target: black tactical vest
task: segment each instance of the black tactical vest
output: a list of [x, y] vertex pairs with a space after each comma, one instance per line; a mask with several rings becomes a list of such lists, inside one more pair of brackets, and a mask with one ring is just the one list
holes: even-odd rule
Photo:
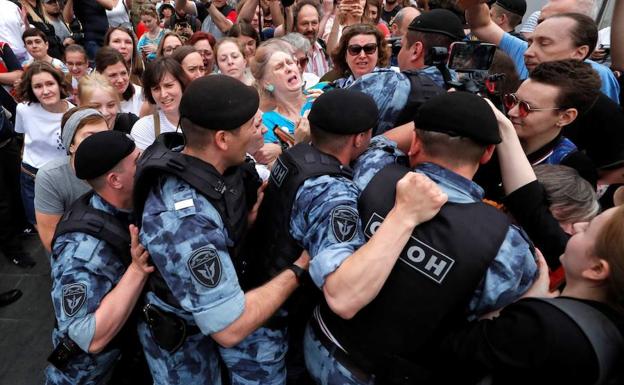
[[320, 151], [308, 144], [302, 143], [288, 149], [278, 158], [274, 164], [254, 228], [250, 233], [245, 249], [257, 262], [254, 266], [256, 284], [260, 284], [275, 276], [297, 259], [302, 251], [301, 245], [290, 235], [290, 224], [292, 208], [298, 189], [308, 179], [324, 175], [331, 175], [342, 176], [351, 179], [351, 171], [348, 167], [344, 167], [336, 158]]
[[129, 223], [125, 223], [115, 216], [109, 213], [94, 208], [88, 203], [95, 192], [89, 191], [76, 200], [64, 214], [58, 224], [51, 244], [53, 245], [58, 237], [64, 234], [75, 232], [85, 233], [103, 241], [110, 245], [126, 267], [131, 263], [130, 248], [130, 236], [128, 228]]
[[[247, 162], [240, 166], [230, 168], [222, 175], [211, 165], [195, 157], [189, 156], [178, 151], [185, 142], [181, 133], [166, 133], [159, 136], [155, 143], [146, 149], [139, 160], [135, 177], [134, 204], [137, 221], [141, 222], [145, 201], [150, 191], [159, 181], [164, 174], [173, 175], [185, 181], [208, 199], [218, 212], [233, 243], [229, 249], [229, 253], [235, 268], [240, 285], [245, 290], [249, 288], [247, 283], [248, 263], [238, 250], [247, 228], [247, 217], [250, 209], [256, 201], [257, 191], [261, 183], [253, 163]], [[176, 307], [178, 302], [171, 293], [160, 273], [156, 271], [151, 274], [147, 284], [148, 290], [153, 290], [159, 298]]]
[[435, 96], [446, 92], [446, 90], [438, 85], [429, 77], [416, 70], [401, 71], [410, 81], [410, 92], [405, 106], [399, 115], [395, 123], [395, 127], [413, 121], [416, 113], [422, 104]]
[[[130, 223], [123, 221], [114, 215], [92, 207], [89, 203], [94, 191], [89, 191], [76, 200], [64, 214], [58, 224], [51, 244], [54, 245], [58, 237], [64, 234], [75, 232], [87, 234], [107, 243], [125, 266], [129, 266], [131, 262], [130, 244], [131, 239], [128, 227]], [[135, 308], [121, 329], [107, 345], [104, 351], [109, 351], [113, 349], [121, 349], [126, 352], [131, 351], [133, 342], [138, 343], [135, 320], [136, 312]]]
[[[437, 338], [450, 327], [465, 321], [467, 305], [491, 262], [496, 256], [509, 228], [510, 222], [506, 216], [492, 207], [480, 202], [465, 204], [446, 203], [434, 219], [417, 226], [380, 292], [374, 300], [349, 320], [345, 320], [332, 313], [326, 303], [321, 304], [321, 315], [329, 330], [357, 365], [364, 370], [375, 375], [384, 383], [408, 384], [415, 383], [424, 383], [423, 373], [417, 366], [427, 354], [427, 346], [435, 344]], [[392, 208], [395, 201], [395, 183], [410, 170], [400, 165], [390, 165], [380, 171], [371, 181], [362, 193], [358, 202], [360, 216], [366, 237], [370, 238]]]

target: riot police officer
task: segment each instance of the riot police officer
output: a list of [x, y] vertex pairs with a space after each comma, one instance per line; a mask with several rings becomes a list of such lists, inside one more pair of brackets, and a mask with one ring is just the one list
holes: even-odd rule
[[[75, 159], [76, 176], [88, 182], [94, 189], [77, 200], [59, 222], [53, 242], [51, 262], [52, 278], [52, 297], [56, 318], [56, 325], [53, 332], [55, 350], [49, 359], [52, 364], [46, 370], [46, 384], [76, 384], [99, 383], [105, 378], [120, 356], [120, 342], [114, 337], [126, 335], [120, 331], [130, 314], [153, 267], [148, 265], [148, 255], [138, 243], [138, 231], [133, 225], [129, 231], [134, 174], [139, 153], [130, 137], [120, 132], [107, 131], [94, 134], [83, 141], [76, 152]], [[84, 110], [82, 114], [74, 114], [68, 121], [68, 125], [77, 124], [84, 116], [100, 115], [96, 110]], [[130, 330], [135, 330], [136, 325], [129, 325]], [[128, 246], [131, 242], [132, 256]]]
[[[305, 336], [306, 365], [318, 384], [403, 384], [426, 383], [435, 378], [422, 367], [426, 361], [428, 346], [434, 345], [439, 335], [467, 317], [473, 318], [508, 304], [525, 292], [536, 277], [537, 271], [532, 248], [519, 229], [512, 225], [504, 214], [482, 202], [483, 190], [471, 180], [479, 165], [488, 161], [500, 139], [496, 118], [487, 103], [478, 96], [462, 92], [454, 92], [436, 96], [424, 104], [416, 113], [415, 132], [405, 132], [405, 127], [374, 138], [369, 149], [354, 164], [354, 181], [362, 190], [358, 203], [364, 233], [367, 238], [377, 236], [391, 215], [395, 194], [395, 183], [411, 169], [400, 164], [405, 157], [399, 148], [407, 152], [411, 168], [435, 181], [448, 196], [449, 201], [432, 220], [416, 227], [395, 264], [386, 269], [376, 297], [349, 312], [336, 307], [328, 296], [330, 280], [340, 279], [347, 288], [359, 282], [355, 276], [348, 277], [340, 268], [329, 275], [323, 286], [326, 302], [316, 309]], [[345, 291], [340, 287], [334, 287], [333, 292]], [[390, 137], [399, 140], [399, 147]]]
[[[443, 193], [422, 175], [410, 174], [405, 179], [394, 210], [379, 229], [379, 234], [365, 246], [360, 248], [364, 241], [357, 209], [359, 191], [352, 181], [349, 164], [368, 148], [372, 131], [377, 119], [377, 108], [372, 98], [358, 91], [339, 89], [324, 93], [314, 103], [309, 115], [311, 144], [301, 143], [285, 151], [275, 162], [251, 239], [253, 258], [261, 262], [256, 271], [262, 281], [276, 275], [291, 263], [304, 248], [310, 253], [310, 277], [320, 287], [325, 286], [325, 295], [333, 306], [346, 313], [374, 298], [384, 278], [385, 265], [393, 265], [415, 225], [433, 216], [444, 202]], [[304, 328], [316, 303], [306, 308], [305, 302], [312, 298], [318, 300], [321, 293], [311, 284], [312, 289], [301, 292], [286, 305], [282, 313], [288, 312], [290, 341], [289, 353], [300, 351]], [[327, 276], [337, 269], [342, 269], [347, 275], [359, 277], [349, 288], [343, 286], [344, 281], [334, 280], [324, 286]], [[295, 379], [292, 372], [297, 370], [296, 357], [294, 364], [288, 366], [289, 382], [302, 383], [300, 378]], [[431, 196], [435, 199], [424, 199]]]
[[[256, 90], [226, 76], [216, 75], [195, 80], [185, 91], [180, 104], [180, 123], [185, 142], [175, 133], [161, 135], [155, 144], [148, 148], [141, 159], [136, 180], [137, 214], [141, 221], [141, 240], [148, 250], [157, 271], [148, 284], [143, 321], [139, 323], [139, 334], [156, 384], [220, 384], [217, 344], [226, 348], [234, 347], [251, 334], [273, 314], [298, 285], [298, 273], [307, 267], [307, 256], [303, 255], [268, 282], [253, 289], [246, 279], [247, 261], [237, 252], [248, 223], [249, 213], [253, 217], [258, 178], [253, 167], [245, 162], [246, 149], [250, 140], [260, 128], [259, 96]], [[258, 384], [277, 375], [271, 361], [253, 373]], [[273, 348], [270, 343], [255, 354], [271, 357]], [[236, 374], [235, 361], [225, 362]]]

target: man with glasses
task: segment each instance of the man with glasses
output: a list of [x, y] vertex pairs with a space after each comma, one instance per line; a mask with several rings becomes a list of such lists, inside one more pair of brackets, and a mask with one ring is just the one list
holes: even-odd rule
[[311, 48], [309, 55], [310, 59], [306, 66], [306, 72], [313, 73], [320, 77], [326, 74], [330, 69], [329, 57], [327, 53], [326, 43], [319, 38], [319, 29], [321, 17], [321, 9], [317, 2], [310, 0], [302, 0], [297, 3], [293, 11], [293, 15], [294, 31], [299, 33], [306, 37], [310, 42]]
[[[504, 104], [508, 115], [515, 128], [527, 157], [533, 166], [540, 164], [563, 164], [574, 168], [595, 186], [597, 176], [593, 165], [587, 157], [578, 151], [576, 145], [562, 135], [562, 130], [576, 120], [579, 115], [587, 112], [599, 97], [600, 78], [590, 65], [573, 59], [559, 61], [540, 63], [520, 86], [516, 93], [505, 95]], [[500, 171], [496, 162], [491, 162], [478, 173], [476, 180], [485, 188], [487, 197], [498, 200], [504, 196], [500, 186]]]

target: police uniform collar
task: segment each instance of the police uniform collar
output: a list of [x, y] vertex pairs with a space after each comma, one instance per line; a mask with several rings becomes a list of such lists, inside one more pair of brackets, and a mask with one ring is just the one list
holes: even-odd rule
[[437, 183], [442, 182], [441, 186], [444, 190], [444, 184], [451, 184], [456, 190], [468, 195], [476, 201], [482, 200], [484, 196], [484, 190], [475, 182], [460, 175], [449, 169], [434, 163], [428, 162], [424, 162], [416, 166], [414, 171], [418, 172], [419, 171], [425, 174]]

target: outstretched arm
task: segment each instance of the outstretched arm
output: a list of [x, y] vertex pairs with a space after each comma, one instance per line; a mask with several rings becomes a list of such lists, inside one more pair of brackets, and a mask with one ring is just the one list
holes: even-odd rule
[[472, 32], [482, 41], [498, 45], [502, 39], [505, 32], [491, 20], [488, 7], [484, 0], [466, 0], [459, 3], [466, 11], [466, 20]]
[[381, 225], [368, 242], [342, 262], [336, 271], [327, 276], [323, 289], [324, 295], [330, 308], [338, 315], [345, 319], [349, 319], [376, 297], [383, 286], [413, 230], [419, 224], [427, 221], [435, 216], [448, 198], [437, 186], [433, 181], [421, 174], [410, 172], [397, 183], [397, 191], [395, 205]]
[[89, 352], [94, 353], [100, 352], [115, 336], [123, 326], [135, 305], [149, 274], [155, 269], [148, 264], [149, 257], [148, 253], [145, 249], [138, 241], [138, 230], [136, 226], [130, 224], [132, 262], [114, 289], [109, 292], [102, 300], [100, 305], [95, 312], [95, 330], [93, 338], [89, 347]]

